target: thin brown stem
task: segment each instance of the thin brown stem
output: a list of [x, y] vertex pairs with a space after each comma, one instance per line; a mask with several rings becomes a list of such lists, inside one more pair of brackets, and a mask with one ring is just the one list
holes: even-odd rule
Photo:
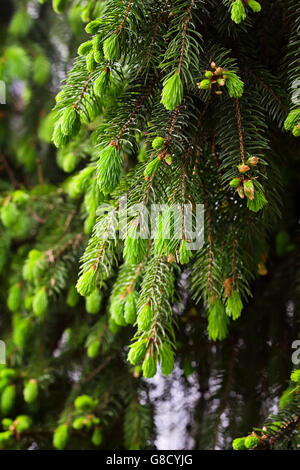
[[45, 181], [44, 182], [43, 170], [41, 162], [41, 160], [42, 159], [38, 158], [36, 160], [37, 165], [37, 169], [38, 173], [39, 184], [43, 185]]
[[167, 134], [168, 135], [168, 139], [166, 140], [170, 140], [170, 139], [174, 131], [175, 127], [179, 112], [180, 106], [180, 104], [178, 104], [173, 113], [172, 118], [171, 124], [169, 130]]
[[95, 369], [83, 380], [77, 385], [80, 386], [83, 384], [84, 384], [89, 381], [102, 371], [110, 362], [113, 358], [114, 356], [112, 355], [110, 356], [108, 356], [104, 362], [103, 362]]
[[288, 108], [280, 99], [268, 85], [264, 83], [262, 79], [255, 74], [252, 70], [247, 69], [247, 73], [248, 73], [254, 77], [268, 93], [270, 93], [278, 103], [283, 111], [287, 114], [289, 110], [288, 109]]
[[151, 93], [156, 82], [156, 80], [153, 80], [144, 94], [136, 103], [134, 108], [130, 114], [129, 117], [125, 123], [122, 127], [116, 139], [119, 140], [127, 129], [130, 123], [144, 102], [149, 96]]
[[233, 262], [233, 280], [232, 285], [233, 291], [236, 287], [237, 273], [237, 265], [236, 260], [237, 262], [236, 251], [236, 234], [234, 231], [233, 236], [233, 241], [232, 245], [233, 259], [232, 264]]
[[147, 63], [151, 55], [152, 49], [156, 39], [161, 23], [162, 23], [163, 15], [166, 9], [169, 2], [169, 0], [166, 0], [161, 10], [159, 18], [154, 31], [153, 36], [146, 55], [145, 62]]
[[244, 143], [242, 128], [241, 115], [240, 109], [239, 100], [237, 97], [235, 100], [236, 113], [237, 117], [238, 132], [239, 136], [240, 150], [241, 158], [244, 165], [245, 160], [245, 156]]
[[90, 74], [85, 82], [80, 94], [78, 96], [74, 105], [73, 106], [74, 109], [78, 109], [78, 107], [80, 103], [83, 98], [89, 84], [91, 80], [92, 74]]
[[181, 51], [180, 56], [178, 67], [178, 72], [180, 73], [183, 61], [184, 56], [185, 44], [186, 37], [188, 24], [190, 19], [192, 9], [194, 4], [194, 0], [191, 0], [187, 13], [184, 24], [182, 39]]
[[129, 0], [125, 14], [121, 23], [118, 29], [116, 34], [119, 35], [121, 32], [126, 22], [132, 5], [133, 1], [134, 0]]

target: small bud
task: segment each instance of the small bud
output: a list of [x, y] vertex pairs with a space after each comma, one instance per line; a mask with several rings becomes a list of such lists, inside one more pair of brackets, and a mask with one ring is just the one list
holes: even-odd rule
[[252, 156], [248, 158], [247, 163], [248, 165], [252, 166], [256, 166], [259, 160], [259, 158], [255, 156]]
[[102, 21], [101, 19], [97, 19], [90, 22], [86, 25], [85, 30], [88, 34], [96, 34], [98, 31], [100, 26], [101, 26]]
[[25, 386], [23, 392], [24, 399], [26, 403], [32, 403], [37, 400], [38, 394], [38, 384], [37, 380], [33, 379], [30, 379]]
[[13, 312], [15, 312], [20, 308], [22, 300], [22, 295], [21, 291], [20, 284], [14, 284], [9, 290], [8, 298], [7, 301], [7, 305], [9, 309]]
[[124, 312], [124, 318], [127, 324], [134, 324], [136, 320], [136, 304], [138, 299], [138, 295], [136, 292], [132, 291], [128, 293], [125, 303]]
[[250, 8], [255, 12], [259, 12], [261, 11], [261, 7], [260, 3], [255, 0], [248, 0], [248, 3], [247, 3]]
[[120, 296], [116, 296], [118, 297], [114, 298], [111, 304], [110, 309], [110, 313], [112, 318], [117, 325], [122, 326], [126, 326], [126, 322], [124, 316], [124, 307], [125, 309], [124, 303], [124, 299]]
[[268, 274], [268, 271], [265, 264], [262, 262], [260, 262], [257, 267], [257, 271], [260, 276], [264, 276]]
[[1, 422], [4, 429], [8, 430], [9, 429], [12, 424], [13, 426], [13, 420], [9, 418], [3, 418]]
[[147, 331], [151, 328], [153, 320], [153, 313], [151, 308], [150, 303], [146, 303], [141, 309], [138, 314], [137, 321], [138, 326], [139, 330], [143, 331]]
[[241, 21], [245, 20], [246, 16], [245, 8], [243, 4], [242, 0], [236, 0], [232, 3], [231, 12], [231, 19], [237, 24], [241, 23]]
[[293, 130], [294, 127], [298, 127], [300, 124], [300, 108], [298, 108], [291, 111], [290, 112], [287, 117], [284, 123], [284, 128], [287, 130]]
[[199, 83], [197, 83], [197, 86], [201, 89], [209, 89], [211, 86], [211, 81], [209, 79], [205, 79], [203, 80]]
[[98, 356], [100, 347], [100, 343], [98, 339], [88, 346], [87, 353], [88, 357], [92, 359]]
[[291, 381], [296, 382], [300, 382], [300, 369], [296, 369], [298, 370], [294, 370], [291, 375]]
[[144, 357], [146, 352], [147, 344], [146, 340], [142, 340], [136, 341], [136, 342], [131, 345], [130, 344], [130, 349], [128, 355], [128, 360], [132, 365], [136, 365], [140, 362], [141, 362]]
[[205, 77], [208, 79], [211, 79], [213, 75], [214, 74], [210, 71], [206, 71], [205, 73]]
[[3, 370], [2, 368], [0, 375], [1, 379], [5, 379], [10, 381], [15, 379], [17, 375], [17, 373], [15, 369], [9, 368], [4, 368]]
[[179, 72], [174, 73], [174, 74], [164, 81], [162, 93], [161, 98], [161, 102], [167, 110], [173, 111], [177, 106], [177, 105], [181, 103], [183, 96], [183, 86]]
[[78, 49], [78, 55], [82, 55], [80, 56], [86, 55], [91, 51], [93, 46], [93, 42], [92, 40], [88, 40], [80, 45]]
[[92, 51], [88, 53], [86, 57], [86, 66], [88, 71], [91, 72], [95, 71], [96, 67], [97, 67], [97, 63], [95, 59], [94, 52]]
[[181, 264], [185, 264], [189, 262], [193, 255], [192, 251], [190, 250], [188, 246], [188, 242], [184, 239], [183, 239], [180, 244], [179, 251], [179, 259]]
[[244, 173], [250, 170], [250, 167], [247, 165], [243, 163], [243, 164], [238, 165], [237, 167], [240, 172], [240, 173]]
[[243, 82], [236, 73], [232, 71], [226, 70], [225, 72], [224, 70], [223, 78], [227, 80], [226, 81], [225, 84], [228, 91], [230, 97], [235, 98], [240, 98], [243, 94], [244, 84]]
[[257, 436], [253, 435], [249, 435], [251, 436], [246, 437], [244, 444], [247, 449], [252, 449], [257, 447], [260, 441], [260, 440]]
[[173, 371], [174, 367], [174, 352], [171, 347], [168, 343], [164, 342], [161, 347], [160, 350], [160, 356], [161, 368], [163, 375], [167, 376]]
[[159, 157], [157, 157], [155, 158], [149, 162], [144, 171], [144, 176], [148, 178], [154, 174], [157, 170], [159, 166], [160, 162], [160, 161]]
[[234, 450], [244, 450], [246, 449], [245, 444], [245, 437], [241, 437], [243, 438], [237, 438], [233, 440], [232, 446]]
[[104, 148], [100, 151], [98, 163], [97, 168], [97, 179], [99, 184], [99, 188], [104, 194], [108, 194], [113, 191], [118, 184], [121, 176], [122, 160], [121, 156], [118, 150], [118, 140], [112, 140], [109, 145]]
[[251, 200], [255, 199], [254, 198], [254, 186], [252, 181], [250, 180], [245, 180], [244, 183], [244, 192], [247, 198]]
[[170, 154], [167, 154], [164, 160], [169, 166], [172, 165], [172, 158]]
[[152, 378], [156, 373], [156, 361], [153, 355], [149, 352], [148, 352], [142, 366], [143, 374], [145, 378]]
[[15, 419], [14, 424], [15, 427], [17, 432], [20, 433], [27, 431], [31, 426], [32, 424], [32, 420], [29, 416], [25, 415], [20, 415]]
[[86, 298], [85, 307], [86, 305], [86, 311], [90, 314], [97, 314], [99, 311], [101, 307], [102, 301], [102, 296], [99, 290], [98, 289], [94, 289]]
[[68, 106], [65, 110], [62, 115], [59, 122], [60, 122], [61, 130], [64, 136], [69, 136], [71, 137], [75, 135], [79, 132], [80, 126], [80, 118], [79, 114], [76, 109], [72, 106]]
[[5, 227], [9, 228], [13, 226], [16, 222], [20, 216], [20, 213], [15, 203], [11, 202], [8, 202], [10, 203], [4, 205], [1, 209], [0, 215], [1, 221]]
[[52, 137], [53, 142], [57, 148], [61, 147], [67, 144], [69, 140], [67, 136], [63, 134], [61, 127], [61, 123], [62, 122], [58, 121], [55, 126]]
[[95, 399], [88, 395], [80, 395], [75, 399], [74, 404], [75, 408], [80, 411], [92, 411], [96, 408], [98, 404], [98, 400]]
[[8, 385], [3, 391], [1, 397], [1, 410], [3, 415], [9, 415], [12, 410], [14, 407], [15, 402], [16, 398], [16, 389], [15, 385]]
[[104, 41], [103, 46], [103, 50], [105, 58], [109, 61], [113, 61], [119, 58], [120, 54], [119, 40], [117, 34], [115, 33], [108, 38]]
[[101, 34], [98, 34], [94, 36], [92, 40], [93, 42], [93, 48], [92, 50], [94, 58], [95, 64], [103, 63], [104, 59], [103, 53], [103, 49], [102, 45], [103, 39]]
[[299, 137], [300, 135], [300, 124], [296, 125], [293, 129], [292, 132], [295, 137]]
[[237, 191], [240, 198], [244, 199], [245, 195], [244, 193], [244, 189], [243, 186], [238, 186]]
[[163, 137], [157, 137], [152, 141], [152, 145], [153, 149], [157, 150], [161, 149], [164, 145], [165, 142]]
[[234, 188], [237, 188], [239, 185], [241, 181], [239, 178], [234, 178], [230, 181], [229, 185]]
[[55, 431], [53, 437], [53, 446], [58, 450], [62, 450], [66, 447], [68, 439], [69, 432], [67, 424], [63, 424], [59, 426], [58, 426]]
[[101, 445], [102, 441], [102, 434], [99, 428], [95, 428], [95, 429], [92, 436], [92, 443], [97, 447]]
[[78, 430], [82, 429], [84, 427], [85, 423], [84, 424], [85, 418], [83, 417], [79, 417], [75, 419], [72, 426], [73, 426], [73, 429]]
[[46, 313], [48, 306], [48, 299], [45, 287], [40, 287], [42, 288], [39, 288], [34, 296], [32, 306], [34, 314], [39, 317], [43, 317]]
[[74, 307], [78, 304], [80, 297], [74, 285], [72, 285], [69, 289], [66, 302], [68, 306], [73, 307]]
[[77, 282], [76, 287], [77, 290], [80, 295], [85, 296], [89, 295], [95, 288], [96, 282], [96, 269], [93, 268], [93, 265], [91, 268], [80, 276]]
[[226, 305], [226, 312], [227, 316], [232, 317], [233, 321], [240, 317], [242, 309], [243, 309], [243, 305], [239, 292], [235, 289], [228, 298]]

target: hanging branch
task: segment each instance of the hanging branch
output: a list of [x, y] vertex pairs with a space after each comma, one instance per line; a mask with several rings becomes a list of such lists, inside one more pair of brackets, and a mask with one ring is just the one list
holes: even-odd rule
[[183, 61], [185, 48], [185, 43], [188, 25], [188, 24], [190, 20], [191, 12], [194, 5], [194, 0], [191, 0], [187, 13], [184, 23], [183, 33], [182, 36], [182, 44], [181, 46], [180, 57], [178, 65], [178, 71], [180, 74]]
[[[233, 272], [232, 280], [230, 280], [230, 287], [229, 291], [234, 290], [236, 286], [237, 271], [237, 267], [236, 262], [237, 262], [236, 255], [236, 248], [237, 242], [236, 237], [236, 233], [234, 230], [234, 224], [235, 224], [231, 201], [229, 197], [229, 195], [227, 189], [226, 189], [225, 193], [229, 211], [231, 219], [233, 236], [232, 239], [232, 274]], [[220, 170], [221, 166], [216, 149], [215, 143], [215, 139], [213, 139], [212, 146], [212, 151], [217, 165], [218, 171], [221, 177], [222, 177], [221, 171]]]
[[89, 74], [88, 78], [87, 79], [84, 84], [84, 85], [73, 106], [74, 109], [78, 109], [79, 105], [81, 102], [85, 94], [90, 82], [92, 78], [93, 74]]
[[212, 273], [213, 253], [213, 231], [211, 215], [209, 204], [207, 200], [206, 190], [205, 189], [204, 185], [200, 179], [200, 182], [203, 194], [203, 200], [208, 222], [208, 230], [209, 252], [208, 265], [207, 286], [207, 290], [210, 291], [211, 289], [211, 277]]
[[120, 34], [126, 22], [132, 5], [133, 1], [134, 0], [129, 0], [125, 14], [123, 19], [116, 33], [118, 35]]

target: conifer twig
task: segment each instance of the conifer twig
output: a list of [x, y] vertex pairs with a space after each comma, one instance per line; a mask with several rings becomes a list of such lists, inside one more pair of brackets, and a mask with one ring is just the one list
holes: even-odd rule
[[235, 100], [236, 113], [237, 117], [238, 132], [239, 136], [240, 150], [241, 158], [244, 165], [245, 162], [245, 157], [244, 142], [242, 130], [241, 114], [240, 109], [239, 100], [237, 97]]
[[126, 22], [132, 5], [133, 1], [134, 0], [129, 0], [125, 14], [121, 23], [116, 33], [118, 35], [120, 34]]
[[160, 12], [160, 15], [153, 34], [153, 37], [148, 48], [147, 54], [146, 55], [145, 62], [147, 63], [151, 55], [152, 49], [156, 39], [161, 23], [162, 23], [163, 15], [168, 5], [169, 1], [170, 0], [166, 0]]
[[194, 4], [194, 0], [191, 0], [187, 13], [184, 24], [182, 39], [182, 43], [181, 48], [180, 57], [178, 65], [178, 72], [180, 73], [183, 61], [185, 47], [185, 43], [187, 31], [188, 24], [190, 20], [191, 12], [192, 9]]

